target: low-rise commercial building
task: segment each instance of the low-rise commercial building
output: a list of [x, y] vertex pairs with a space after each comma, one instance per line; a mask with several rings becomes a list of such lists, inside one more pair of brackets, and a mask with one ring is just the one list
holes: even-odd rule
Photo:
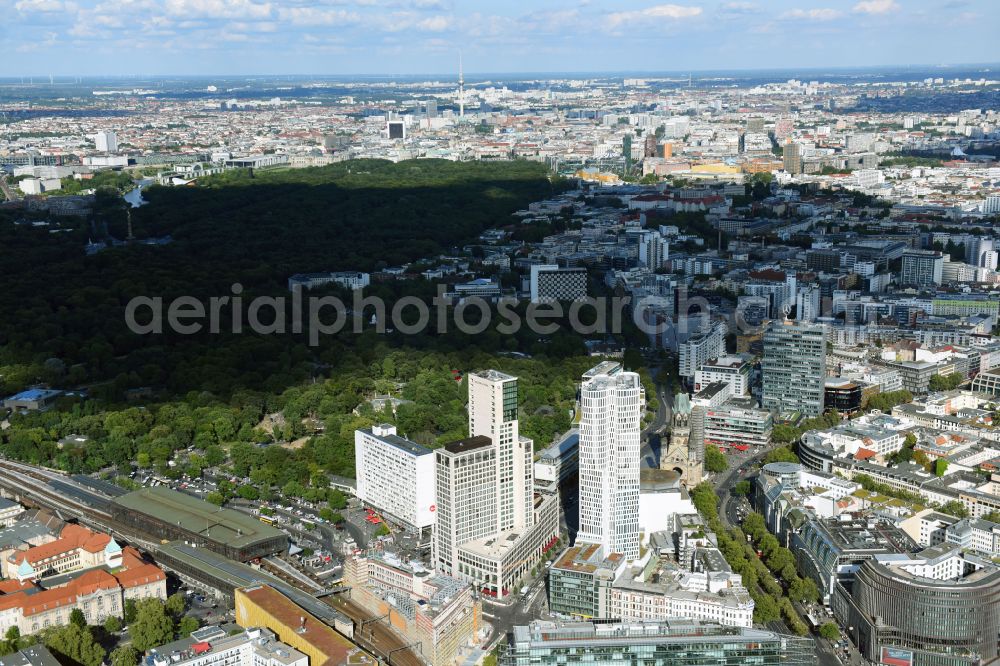
[[538, 457], [534, 463], [534, 476], [536, 484], [556, 487], [577, 477], [579, 469], [579, 427], [573, 427], [568, 431], [556, 442], [539, 453]]
[[291, 276], [288, 280], [288, 287], [289, 291], [299, 288], [307, 290], [331, 284], [335, 284], [350, 290], [362, 289], [370, 284], [370, 274], [356, 271], [340, 272], [301, 273]]
[[807, 521], [800, 531], [792, 539], [792, 549], [795, 554], [799, 571], [812, 578], [817, 585], [824, 603], [829, 603], [837, 584], [849, 585], [863, 562], [873, 559], [877, 555], [892, 555], [911, 552], [918, 548], [905, 532], [888, 523], [875, 520], [862, 519], [849, 521], [812, 519]]
[[375, 663], [375, 657], [363, 650], [332, 628], [270, 586], [261, 585], [237, 590], [235, 599], [236, 621], [243, 628], [259, 627], [268, 629], [284, 643], [308, 656], [310, 666], [358, 666]]
[[24, 512], [24, 508], [18, 503], [12, 500], [5, 498], [0, 498], [0, 526], [5, 527], [9, 527], [15, 523]]
[[598, 544], [580, 544], [569, 548], [552, 564], [548, 571], [549, 601], [550, 610], [563, 616], [590, 619], [610, 617], [610, 590], [614, 581], [624, 570], [626, 561], [623, 555], [614, 552], [606, 556]]
[[703, 364], [697, 368], [694, 379], [694, 392], [698, 392], [707, 385], [716, 382], [722, 382], [732, 386], [732, 395], [741, 396], [749, 392], [749, 381], [752, 364], [752, 357], [748, 354], [722, 356]]
[[743, 408], [731, 403], [726, 403], [719, 407], [706, 410], [704, 418], [704, 441], [706, 445], [725, 446], [746, 446], [755, 447], [767, 445], [770, 441], [773, 424], [773, 416], [769, 411]]
[[523, 666], [530, 664], [553, 666], [584, 661], [609, 666], [626, 666], [639, 663], [649, 666], [678, 666], [695, 663], [743, 664], [752, 663], [810, 666], [815, 663], [814, 643], [809, 639], [789, 636], [759, 629], [728, 627], [715, 623], [686, 619], [674, 619], [665, 621], [615, 622], [560, 622], [536, 621], [526, 626], [515, 626], [508, 644], [502, 648], [500, 663], [504, 666]]
[[273, 632], [265, 629], [249, 628], [239, 634], [229, 635], [220, 629], [206, 628], [195, 634], [213, 632], [201, 638], [193, 636], [159, 647], [151, 651], [145, 663], [149, 666], [229, 666], [309, 666], [308, 656], [277, 640]]
[[56, 400], [62, 393], [62, 391], [50, 389], [35, 388], [26, 390], [8, 397], [3, 400], [3, 408], [18, 411], [43, 411], [52, 407]]

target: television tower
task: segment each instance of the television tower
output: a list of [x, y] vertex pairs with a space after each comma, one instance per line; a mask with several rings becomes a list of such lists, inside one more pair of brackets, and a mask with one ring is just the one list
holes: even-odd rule
[[460, 50], [459, 77], [459, 98], [460, 118], [464, 118], [464, 83], [462, 59], [462, 55]]

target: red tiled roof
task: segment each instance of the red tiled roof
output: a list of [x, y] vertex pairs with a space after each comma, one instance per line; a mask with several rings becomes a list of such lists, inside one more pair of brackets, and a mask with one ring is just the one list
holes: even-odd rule
[[59, 539], [12, 554], [13, 564], [19, 564], [25, 560], [32, 564], [71, 553], [78, 550], [94, 553], [103, 551], [111, 539], [110, 535], [98, 533], [79, 525], [67, 524], [61, 533]]
[[41, 591], [31, 595], [10, 595], [13, 600], [19, 600], [22, 607], [22, 612], [26, 617], [76, 603], [78, 597], [89, 595], [101, 590], [118, 589], [118, 583], [112, 575], [101, 569], [94, 569], [85, 573], [65, 586]]
[[122, 587], [127, 589], [131, 588], [144, 586], [161, 580], [165, 580], [166, 576], [160, 568], [152, 564], [144, 564], [144, 565], [118, 572], [114, 576]]

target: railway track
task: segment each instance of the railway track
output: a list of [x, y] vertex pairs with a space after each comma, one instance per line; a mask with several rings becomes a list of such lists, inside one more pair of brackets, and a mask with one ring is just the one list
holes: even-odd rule
[[[75, 482], [69, 475], [61, 472], [0, 458], [0, 487], [26, 502], [54, 511], [64, 519], [72, 518], [111, 534], [152, 553], [159, 544], [154, 535], [139, 534], [132, 528], [121, 524], [113, 518], [108, 510], [100, 508], [102, 503], [107, 504], [113, 499]], [[318, 601], [336, 609], [352, 620], [356, 627], [365, 627], [354, 639], [362, 647], [376, 655], [389, 666], [426, 666], [426, 662], [395, 631], [358, 605], [337, 595], [323, 596]], [[302, 583], [279, 570], [274, 573], [293, 586], [302, 589]], [[313, 595], [316, 590], [302, 590]]]
[[115, 520], [105, 506], [112, 500], [76, 483], [65, 473], [0, 458], [0, 487], [27, 503], [52, 511], [64, 519], [72, 519], [118, 537], [151, 552], [160, 543], [154, 535], [143, 534]]

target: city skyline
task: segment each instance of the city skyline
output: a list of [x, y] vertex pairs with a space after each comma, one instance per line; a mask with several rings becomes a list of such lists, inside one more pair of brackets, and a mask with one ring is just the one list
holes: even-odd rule
[[876, 0], [813, 2], [788, 0], [772, 3], [734, 2], [648, 2], [509, 3], [486, 12], [472, 3], [441, 0], [415, 0], [305, 3], [289, 1], [221, 0], [172, 0], [162, 3], [43, 0], [6, 0], [0, 34], [15, 56], [0, 66], [0, 77], [167, 75], [183, 71], [268, 75], [297, 73], [321, 75], [405, 75], [457, 72], [460, 51], [467, 76], [482, 72], [658, 72], [914, 65], [913, 44], [934, 40], [944, 43], [961, 38], [963, 63], [992, 63], [998, 60], [989, 31], [1000, 19], [1000, 8], [982, 0]]

